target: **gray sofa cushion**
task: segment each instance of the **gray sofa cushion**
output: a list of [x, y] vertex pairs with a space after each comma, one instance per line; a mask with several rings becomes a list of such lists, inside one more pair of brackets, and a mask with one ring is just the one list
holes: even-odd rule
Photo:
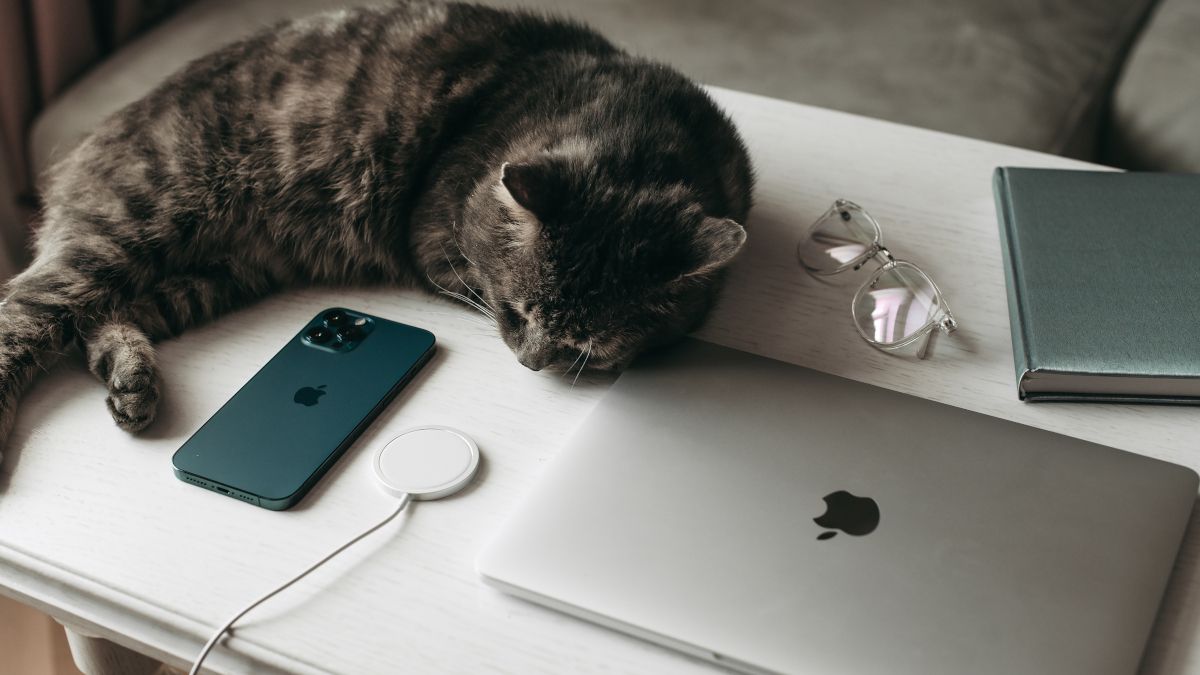
[[[1087, 156], [1092, 150], [1098, 110], [1121, 57], [1122, 48], [1136, 29], [1151, 0], [927, 0], [905, 3], [862, 0], [493, 0], [493, 4], [537, 7], [579, 17], [634, 51], [672, 63], [691, 75], [708, 83], [1036, 149]], [[74, 144], [104, 116], [137, 97], [188, 60], [280, 18], [348, 4], [334, 0], [198, 0], [89, 73], [46, 110], [34, 125], [30, 149], [38, 173]]]
[[[1090, 158], [1096, 152], [1099, 122], [1121, 62], [1155, 0], [557, 0], [539, 0], [535, 5], [558, 6], [590, 22], [610, 37], [640, 53], [670, 62], [706, 83], [1047, 152]], [[494, 4], [520, 6], [525, 0], [492, 0]]]
[[1131, 169], [1200, 172], [1200, 0], [1163, 0], [1139, 38], [1116, 88], [1104, 153], [1105, 160]]

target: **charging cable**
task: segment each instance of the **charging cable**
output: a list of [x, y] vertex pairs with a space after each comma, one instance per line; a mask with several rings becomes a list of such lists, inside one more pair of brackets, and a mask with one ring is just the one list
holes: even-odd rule
[[478, 447], [472, 439], [461, 432], [445, 426], [425, 426], [407, 430], [376, 451], [373, 463], [374, 474], [381, 488], [387, 493], [399, 499], [397, 506], [386, 518], [356, 536], [316, 562], [300, 573], [241, 610], [215, 632], [205, 645], [190, 670], [188, 675], [198, 675], [205, 659], [220, 640], [246, 614], [291, 586], [347, 549], [391, 522], [405, 510], [412, 500], [435, 500], [457, 493], [471, 481], [477, 470], [480, 458]]

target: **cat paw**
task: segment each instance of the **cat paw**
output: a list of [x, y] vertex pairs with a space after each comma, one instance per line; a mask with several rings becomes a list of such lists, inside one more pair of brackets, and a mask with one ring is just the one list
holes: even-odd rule
[[154, 372], [142, 368], [131, 372], [112, 376], [109, 382], [109, 394], [106, 399], [107, 406], [112, 417], [118, 426], [127, 431], [136, 432], [146, 428], [154, 419], [160, 394], [157, 378]]
[[89, 368], [108, 388], [106, 404], [111, 415], [118, 426], [130, 432], [137, 432], [148, 426], [154, 419], [160, 393], [158, 373], [153, 346], [143, 331], [132, 323], [115, 321], [100, 326], [84, 338]]

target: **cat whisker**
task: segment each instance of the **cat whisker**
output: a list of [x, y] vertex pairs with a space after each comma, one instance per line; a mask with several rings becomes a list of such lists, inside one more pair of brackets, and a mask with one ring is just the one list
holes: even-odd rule
[[494, 328], [494, 324], [486, 322], [486, 321], [473, 314], [465, 315], [457, 315], [458, 320], [468, 324], [473, 328]]
[[456, 277], [468, 291], [468, 292], [476, 297], [478, 301], [490, 309], [494, 313], [497, 309], [491, 305], [473, 288], [466, 282], [458, 272], [454, 264], [443, 246], [441, 246], [444, 256], [451, 270]]
[[571, 371], [579, 362], [584, 356], [585, 350], [581, 349], [578, 355], [575, 360], [564, 372], [561, 379], [565, 379], [569, 375]]
[[[470, 314], [464, 315], [459, 312], [432, 312], [426, 312], [426, 315], [431, 316], [450, 317], [458, 321], [462, 321], [476, 328], [491, 329], [497, 328], [495, 324], [487, 321], [474, 314]], [[480, 333], [476, 335], [484, 335]]]
[[592, 342], [589, 340], [583, 362], [572, 383], [572, 387], [574, 387], [583, 371], [585, 370], [592, 351]]
[[496, 320], [495, 316], [488, 310], [470, 298], [460, 293], [446, 290], [443, 290], [439, 293], [458, 300], [470, 306], [478, 311], [489, 319], [494, 323]]
[[465, 295], [447, 289], [434, 280], [431, 275], [426, 274], [427, 278], [432, 285], [438, 289], [440, 293], [447, 296], [461, 301], [477, 310], [495, 324], [496, 322], [496, 316], [492, 312]]
[[492, 323], [488, 322], [473, 314], [464, 315], [458, 312], [445, 312], [427, 311], [425, 314], [429, 316], [448, 317], [475, 325], [480, 327], [491, 328], [496, 326]]
[[495, 315], [490, 311], [484, 308], [470, 298], [460, 293], [447, 289], [436, 281], [431, 276], [427, 274], [427, 278], [432, 285], [436, 287], [441, 294], [460, 300], [475, 308], [489, 318], [495, 321]]
[[459, 254], [465, 261], [473, 267], [478, 267], [477, 264], [466, 255], [461, 246], [457, 240], [457, 234], [458, 222], [453, 220], [451, 228], [451, 238]]

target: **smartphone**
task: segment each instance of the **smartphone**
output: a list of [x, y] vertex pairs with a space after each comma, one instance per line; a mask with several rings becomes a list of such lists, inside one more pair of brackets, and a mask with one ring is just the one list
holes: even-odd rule
[[429, 331], [343, 308], [326, 309], [310, 321], [173, 455], [174, 474], [181, 480], [271, 510], [284, 510], [296, 504], [427, 362], [435, 351], [435, 337]]

